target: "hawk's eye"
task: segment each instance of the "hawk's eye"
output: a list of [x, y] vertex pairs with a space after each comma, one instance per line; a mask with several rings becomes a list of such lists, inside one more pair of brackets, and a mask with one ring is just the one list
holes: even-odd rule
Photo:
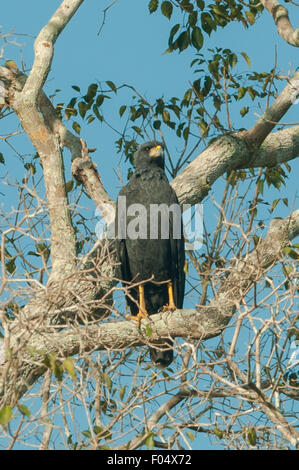
[[149, 151], [150, 149], [150, 147], [145, 147], [145, 151]]

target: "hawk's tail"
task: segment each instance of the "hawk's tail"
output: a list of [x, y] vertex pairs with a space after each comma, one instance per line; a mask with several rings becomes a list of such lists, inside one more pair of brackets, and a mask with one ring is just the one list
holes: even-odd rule
[[164, 368], [169, 366], [173, 360], [173, 343], [171, 340], [167, 339], [163, 339], [154, 347], [150, 347], [150, 356], [152, 361], [156, 366], [160, 368]]

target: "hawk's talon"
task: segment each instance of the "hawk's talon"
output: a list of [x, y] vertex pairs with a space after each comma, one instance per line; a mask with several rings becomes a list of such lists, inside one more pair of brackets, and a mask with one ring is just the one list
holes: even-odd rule
[[144, 294], [144, 287], [143, 285], [139, 285], [138, 287], [139, 295], [139, 310], [137, 314], [138, 315], [127, 315], [126, 318], [135, 320], [135, 321], [139, 322], [143, 319], [147, 318], [149, 316], [146, 310]]
[[168, 305], [163, 306], [162, 310], [163, 312], [171, 310], [176, 310], [177, 308], [175, 304], [174, 299], [172, 283], [168, 283], [168, 295], [169, 301]]
[[139, 322], [143, 319], [147, 318], [149, 316], [147, 312], [144, 312], [140, 311], [136, 314], [138, 315], [126, 315], [126, 318], [129, 319]]

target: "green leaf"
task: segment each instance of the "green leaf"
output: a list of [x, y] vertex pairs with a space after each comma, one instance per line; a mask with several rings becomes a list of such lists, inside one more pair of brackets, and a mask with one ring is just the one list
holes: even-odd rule
[[273, 211], [276, 207], [280, 200], [280, 198], [273, 200], [270, 210], [271, 214]]
[[100, 434], [103, 430], [103, 428], [99, 426], [95, 425], [93, 429], [93, 430], [96, 435]]
[[84, 99], [88, 102], [92, 101], [94, 98], [96, 94], [98, 87], [98, 85], [96, 84], [91, 84], [88, 88], [87, 94], [85, 95]]
[[151, 14], [157, 10], [159, 4], [159, 0], [151, 0], [149, 3], [148, 7], [149, 9], [150, 14]]
[[154, 436], [152, 432], [147, 438], [145, 441], [145, 444], [149, 450], [152, 450], [154, 447]]
[[125, 112], [127, 107], [126, 105], [122, 105], [119, 110], [120, 117], [122, 117], [124, 113]]
[[173, 5], [168, 1], [163, 1], [163, 2], [161, 6], [161, 11], [163, 15], [170, 19], [173, 11]]
[[4, 406], [0, 411], [0, 423], [4, 428], [8, 424], [12, 417], [12, 410], [11, 406], [7, 405], [8, 406]]
[[72, 115], [75, 116], [77, 115], [77, 111], [74, 107], [77, 101], [77, 98], [73, 97], [68, 104], [65, 109], [65, 114], [67, 121]]
[[255, 446], [256, 445], [257, 435], [256, 437], [256, 432], [254, 428], [250, 428], [247, 432], [247, 439], [249, 443], [251, 446]]
[[108, 374], [104, 373], [103, 376], [107, 386], [109, 390], [111, 389], [112, 385], [112, 381], [110, 377], [109, 378]]
[[96, 102], [96, 106], [100, 107], [103, 103], [105, 98], [105, 95], [101, 94], [100, 93], [97, 97]]
[[37, 251], [39, 256], [43, 256], [46, 262], [48, 261], [50, 254], [50, 250], [48, 246], [44, 243], [40, 243], [36, 245]]
[[259, 193], [263, 195], [264, 185], [264, 181], [262, 180], [258, 180], [257, 184], [257, 188], [258, 192]]
[[211, 89], [211, 87], [213, 83], [213, 82], [210, 76], [206, 75], [208, 76], [205, 76], [203, 91], [204, 96], [207, 96], [209, 93]]
[[33, 176], [36, 172], [36, 168], [34, 164], [32, 163], [25, 163], [24, 166], [25, 169], [31, 172], [31, 173]]
[[184, 271], [187, 276], [188, 274], [188, 262], [186, 259], [184, 266]]
[[62, 381], [63, 375], [63, 369], [62, 365], [59, 361], [55, 360], [52, 365], [52, 367], [53, 373], [56, 378], [59, 382]]
[[251, 61], [249, 57], [246, 52], [241, 52], [241, 54], [247, 63], [250, 68], [251, 65]]
[[199, 125], [201, 132], [202, 137], [207, 137], [208, 133], [208, 126], [207, 122], [203, 119], [201, 119], [199, 123]]
[[132, 126], [132, 128], [136, 133], [142, 137], [143, 137], [143, 135], [141, 129], [137, 126]]
[[184, 99], [183, 100], [185, 105], [188, 106], [192, 95], [192, 89], [188, 89], [185, 93], [184, 95]]
[[87, 104], [86, 103], [82, 101], [83, 102], [79, 102], [78, 105], [79, 112], [81, 117], [84, 118], [86, 113], [89, 108]]
[[93, 111], [98, 120], [101, 122], [105, 119], [103, 117], [99, 112], [97, 105], [94, 105], [93, 107]]
[[5, 164], [5, 162], [3, 154], [0, 152], [0, 162], [1, 164]]
[[179, 29], [180, 28], [180, 24], [176, 24], [171, 30], [170, 33], [168, 43], [170, 50], [174, 47], [173, 43], [173, 39], [175, 35]]
[[149, 325], [146, 325], [146, 329], [145, 330], [146, 336], [151, 337], [152, 337], [153, 332], [152, 331], [152, 330]]
[[284, 265], [282, 268], [282, 270], [285, 276], [288, 277], [290, 277], [288, 276], [292, 273], [293, 269], [292, 265]]
[[18, 404], [18, 407], [24, 417], [25, 416], [30, 417], [31, 415], [31, 413], [27, 406], [26, 406], [22, 404]]
[[242, 109], [240, 111], [241, 116], [244, 117], [249, 111], [249, 107], [242, 107]]
[[252, 25], [255, 23], [255, 17], [253, 13], [249, 11], [246, 11], [245, 14], [249, 23]]
[[248, 88], [240, 87], [239, 86], [237, 98], [239, 100], [243, 98], [246, 93], [247, 89]]
[[161, 121], [159, 120], [155, 120], [153, 123], [153, 125], [154, 129], [159, 130], [161, 126]]
[[160, 98], [158, 99], [157, 100], [156, 113], [159, 114], [161, 114], [164, 108], [164, 101]]
[[199, 8], [199, 9], [203, 10], [205, 6], [205, 4], [204, 0], [196, 0], [197, 5]]
[[252, 102], [255, 98], [257, 93], [256, 92], [252, 87], [248, 87], [248, 92], [252, 100]]
[[[253, 240], [255, 247], [257, 246], [260, 241], [260, 237], [256, 235], [253, 235]], [[257, 209], [252, 210], [255, 212], [256, 210]]]
[[77, 122], [73, 122], [72, 127], [76, 133], [80, 135], [81, 131], [81, 127], [79, 123]]
[[117, 89], [115, 85], [112, 81], [106, 81], [106, 83], [112, 90], [113, 91], [116, 93], [117, 93]]
[[67, 182], [65, 186], [66, 187], [66, 191], [67, 193], [71, 191], [72, 191], [72, 190], [74, 186], [74, 182], [75, 181], [71, 180]]
[[201, 22], [202, 28], [206, 33], [210, 35], [212, 29], [215, 29], [215, 23], [213, 19], [209, 13], [203, 12], [201, 15]]
[[125, 394], [126, 388], [126, 386], [122, 386], [119, 391], [119, 396], [122, 401], [123, 399]]
[[175, 114], [178, 119], [180, 118], [180, 108], [176, 105], [169, 105], [169, 107]]
[[184, 129], [183, 133], [183, 137], [186, 142], [187, 142], [189, 136], [189, 132], [190, 132], [189, 126], [188, 126]]
[[190, 42], [190, 35], [188, 30], [182, 32], [178, 38], [175, 43], [181, 52], [187, 48], [189, 46]]
[[194, 441], [195, 437], [193, 433], [191, 431], [187, 431], [186, 434], [188, 438], [192, 441]]
[[169, 113], [165, 108], [162, 113], [162, 117], [164, 122], [167, 123], [170, 119], [170, 115]]
[[286, 253], [290, 258], [296, 260], [296, 262], [299, 258], [299, 254], [294, 250], [289, 247], [287, 247], [283, 249], [283, 251], [287, 249], [288, 249], [288, 252]]
[[237, 55], [233, 53], [229, 55], [229, 63], [233, 69], [233, 66], [234, 68], [237, 63], [238, 61]]
[[74, 382], [76, 379], [75, 367], [73, 358], [69, 357], [64, 360], [63, 365], [64, 369], [69, 373], [73, 380]]
[[193, 82], [193, 87], [197, 93], [199, 95], [201, 91], [201, 80], [200, 78], [198, 79]]
[[72, 87], [75, 91], [80, 92], [81, 90], [79, 89], [81, 88], [75, 85], [72, 86]]
[[12, 60], [7, 60], [5, 63], [5, 67], [6, 67], [11, 70], [15, 72], [18, 70], [17, 64]]
[[191, 40], [194, 47], [198, 50], [199, 50], [202, 48], [204, 41], [203, 35], [200, 28], [199, 27], [195, 27], [192, 31], [191, 36]]
[[7, 271], [11, 274], [13, 274], [15, 272], [16, 268], [15, 262], [15, 258], [12, 259], [8, 262], [5, 264]]
[[189, 16], [188, 21], [191, 27], [193, 28], [195, 27], [197, 22], [198, 14], [196, 11], [194, 11], [189, 14]]
[[223, 432], [217, 427], [216, 426], [213, 430], [214, 434], [220, 439], [222, 439], [223, 435]]

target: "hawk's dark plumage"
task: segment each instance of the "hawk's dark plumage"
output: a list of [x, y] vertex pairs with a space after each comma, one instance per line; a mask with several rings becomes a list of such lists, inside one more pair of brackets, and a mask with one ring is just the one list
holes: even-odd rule
[[[163, 144], [156, 142], [149, 142], [140, 146], [134, 157], [135, 172], [128, 183], [120, 192], [118, 198], [116, 217], [116, 227], [119, 221], [117, 247], [118, 255], [121, 266], [121, 276], [127, 287], [131, 280], [135, 283], [152, 278], [154, 282], [144, 282], [144, 289], [145, 309], [142, 305], [140, 288], [136, 287], [130, 289], [129, 293], [131, 297], [127, 296], [127, 301], [133, 316], [142, 316], [141, 312], [146, 310], [149, 315], [156, 313], [163, 307], [169, 305], [173, 307], [182, 308], [184, 295], [185, 277], [184, 271], [185, 257], [181, 213], [176, 194], [170, 185], [164, 172], [164, 163]], [[150, 209], [151, 205], [159, 205], [163, 204], [169, 208], [174, 203], [179, 212], [173, 218], [171, 210], [167, 216], [167, 226], [169, 222], [169, 237], [164, 239], [161, 236], [161, 217], [156, 218], [156, 226], [152, 226], [152, 230], [159, 229], [156, 233], [156, 239], [150, 238]], [[126, 213], [133, 204], [141, 204], [146, 210], [146, 238], [132, 239], [129, 233], [121, 235], [120, 230], [134, 228], [141, 234], [142, 227], [133, 225], [140, 214], [136, 205], [137, 213], [126, 214], [126, 219], [120, 215], [120, 196], [125, 196], [125, 205]], [[157, 347], [150, 350], [152, 362], [161, 367], [166, 367], [173, 361], [172, 341], [164, 339]], [[172, 286], [174, 305], [169, 296], [170, 281]], [[180, 230], [179, 239], [177, 233], [178, 224]]]

